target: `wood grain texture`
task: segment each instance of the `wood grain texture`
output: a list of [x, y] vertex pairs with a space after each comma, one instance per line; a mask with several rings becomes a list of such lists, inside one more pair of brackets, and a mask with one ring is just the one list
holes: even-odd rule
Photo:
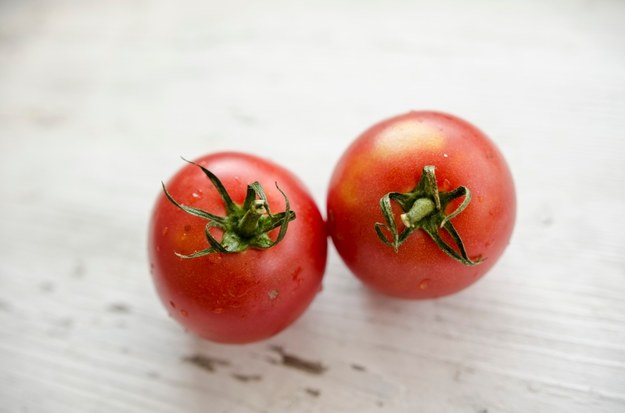
[[[0, 412], [252, 412], [589, 412], [625, 412], [625, 221], [618, 216], [625, 206], [625, 3], [618, 1], [435, 2], [325, 1], [304, 4], [282, 1], [106, 1], [3, 0], [0, 9]], [[350, 274], [332, 249], [323, 291], [296, 325], [269, 341], [247, 346], [220, 346], [186, 335], [166, 314], [155, 295], [149, 276], [145, 247], [147, 220], [161, 182], [182, 165], [178, 155], [191, 157], [223, 149], [248, 150], [288, 166], [305, 181], [321, 206], [334, 162], [352, 139], [373, 122], [412, 109], [436, 109], [454, 113], [475, 123], [496, 141], [510, 162], [520, 199], [517, 226], [507, 254], [486, 278], [458, 295], [432, 301], [412, 302], [389, 299], [367, 291]]]

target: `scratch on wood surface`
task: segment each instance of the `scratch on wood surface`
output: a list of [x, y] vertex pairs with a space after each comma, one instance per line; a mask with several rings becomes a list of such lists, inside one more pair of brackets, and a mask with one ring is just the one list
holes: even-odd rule
[[199, 354], [188, 356], [183, 358], [183, 361], [190, 363], [202, 369], [210, 372], [214, 372], [217, 366], [229, 366], [230, 362], [226, 360], [221, 359]]
[[360, 372], [364, 372], [366, 371], [366, 367], [362, 365], [354, 363], [350, 365], [352, 369]]
[[320, 396], [321, 395], [321, 391], [319, 389], [311, 388], [306, 388], [305, 390], [307, 394], [308, 394], [311, 396], [316, 398]]
[[262, 376], [258, 374], [246, 374], [234, 373], [230, 376], [236, 380], [244, 383], [261, 381], [262, 380]]
[[327, 369], [321, 362], [308, 360], [287, 352], [280, 346], [272, 346], [270, 349], [279, 354], [281, 358], [280, 363], [284, 366], [292, 368], [311, 374], [319, 375], [324, 373]]
[[126, 314], [131, 312], [130, 306], [124, 303], [112, 303], [107, 307], [108, 311], [115, 313], [122, 313]]

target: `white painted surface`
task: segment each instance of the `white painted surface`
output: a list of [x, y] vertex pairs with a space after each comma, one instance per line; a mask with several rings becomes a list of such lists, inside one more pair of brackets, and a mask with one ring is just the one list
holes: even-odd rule
[[[304, 3], [269, 1], [66, 1], [4, 0], [0, 8], [0, 412], [600, 412], [625, 412], [625, 220], [620, 216], [625, 207], [625, 2], [616, 1], [437, 2], [327, 1]], [[160, 182], [182, 165], [178, 155], [190, 157], [223, 149], [245, 150], [272, 158], [293, 170], [308, 184], [321, 206], [333, 164], [354, 136], [374, 122], [409, 109], [440, 109], [466, 118], [485, 130], [507, 155], [517, 183], [519, 206], [517, 227], [508, 252], [491, 273], [474, 287], [449, 298], [419, 302], [396, 301], [370, 293], [353, 278], [332, 250], [323, 290], [307, 313], [293, 327], [269, 341], [247, 346], [214, 345], [187, 335], [166, 315], [155, 295], [147, 269], [145, 243], [147, 219]], [[283, 364], [274, 345], [288, 353], [321, 364], [326, 370], [316, 375]], [[185, 360], [198, 355], [214, 360], [212, 371]]]

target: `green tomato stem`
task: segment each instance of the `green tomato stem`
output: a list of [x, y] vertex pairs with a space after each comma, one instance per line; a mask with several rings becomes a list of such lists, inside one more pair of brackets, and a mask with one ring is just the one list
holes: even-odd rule
[[408, 212], [401, 214], [400, 218], [404, 225], [409, 228], [414, 228], [421, 220], [429, 215], [434, 212], [436, 208], [435, 203], [431, 199], [427, 198], [418, 198], [414, 203]]
[[[462, 264], [470, 266], [479, 264], [483, 260], [482, 256], [471, 260], [466, 251], [462, 239], [452, 224], [451, 220], [463, 211], [468, 205], [471, 199], [471, 193], [467, 187], [461, 186], [449, 192], [439, 192], [435, 172], [435, 166], [428, 165], [423, 168], [421, 177], [414, 190], [407, 193], [389, 192], [380, 199], [380, 205], [385, 223], [375, 223], [374, 228], [380, 240], [386, 245], [393, 247], [396, 252], [414, 231], [419, 230], [425, 231], [439, 248], [449, 256]], [[404, 212], [399, 216], [405, 228], [400, 232], [396, 223], [392, 208], [391, 201], [397, 202]], [[453, 200], [463, 198], [460, 204], [451, 214], [446, 214], [447, 207]], [[443, 231], [456, 244], [455, 248], [448, 244], [441, 235]], [[388, 233], [392, 236], [389, 240]]]
[[[276, 188], [283, 195], [285, 202], [285, 211], [275, 214], [271, 213], [264, 190], [258, 182], [254, 182], [248, 185], [246, 198], [242, 206], [234, 202], [217, 176], [199, 164], [187, 160], [191, 164], [199, 167], [217, 190], [226, 208], [226, 216], [218, 216], [203, 210], [180, 204], [170, 195], [163, 183], [162, 185], [165, 196], [176, 207], [191, 215], [207, 220], [205, 235], [208, 242], [208, 247], [188, 255], [176, 253], [180, 258], [197, 258], [213, 253], [235, 253], [244, 251], [249, 248], [262, 249], [270, 248], [282, 241], [286, 234], [289, 222], [296, 218], [295, 212], [290, 209], [290, 204], [287, 196], [276, 184]], [[209, 230], [214, 227], [221, 229], [223, 233], [221, 241], [215, 239]], [[269, 238], [269, 232], [277, 228], [281, 229], [275, 239]]]
[[267, 214], [266, 202], [263, 200], [255, 200], [240, 220], [236, 229], [237, 234], [242, 238], [249, 238], [257, 234], [259, 221], [260, 217]]

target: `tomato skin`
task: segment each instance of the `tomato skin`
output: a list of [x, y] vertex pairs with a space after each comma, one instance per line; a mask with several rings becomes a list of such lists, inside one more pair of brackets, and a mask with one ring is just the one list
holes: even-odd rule
[[[249, 249], [239, 253], [214, 253], [198, 258], [180, 258], [175, 253], [187, 255], [209, 247], [204, 231], [207, 221], [180, 210], [161, 194], [156, 201], [149, 226], [148, 247], [152, 276], [159, 296], [171, 316], [189, 331], [209, 340], [225, 343], [246, 343], [265, 339], [283, 330], [302, 314], [320, 290], [326, 263], [327, 239], [325, 224], [313, 199], [298, 179], [287, 170], [269, 161], [243, 153], [223, 152], [204, 156], [194, 161], [212, 172], [221, 180], [235, 203], [243, 204], [248, 184], [258, 181], [264, 189], [272, 212], [277, 213], [285, 210], [285, 197], [276, 189], [276, 182], [288, 197], [292, 209], [296, 214], [296, 219], [290, 222], [285, 238], [269, 249]], [[224, 201], [197, 165], [187, 164], [166, 185], [168, 191], [179, 203], [223, 216], [225, 212]], [[278, 230], [274, 229], [270, 235], [274, 240]], [[213, 236], [220, 240], [218, 231]]]
[[[468, 122], [448, 114], [425, 111], [413, 111], [383, 121], [369, 128], [356, 139], [339, 160], [331, 179], [327, 197], [328, 231], [342, 259], [354, 274], [369, 287], [393, 297], [416, 299], [434, 298], [454, 293], [470, 285], [486, 273], [497, 261], [508, 244], [514, 225], [516, 210], [516, 198], [512, 177], [505, 160], [495, 145], [479, 130]], [[409, 192], [414, 189], [425, 165], [435, 165], [438, 188], [442, 191], [449, 191], [461, 185], [467, 186], [473, 195], [468, 207], [451, 221], [463, 240], [468, 256], [485, 258], [483, 262], [475, 266], [466, 266], [445, 254], [422, 229], [415, 231], [397, 251], [381, 242], [374, 229], [375, 222], [385, 222], [378, 202], [388, 192]]]

